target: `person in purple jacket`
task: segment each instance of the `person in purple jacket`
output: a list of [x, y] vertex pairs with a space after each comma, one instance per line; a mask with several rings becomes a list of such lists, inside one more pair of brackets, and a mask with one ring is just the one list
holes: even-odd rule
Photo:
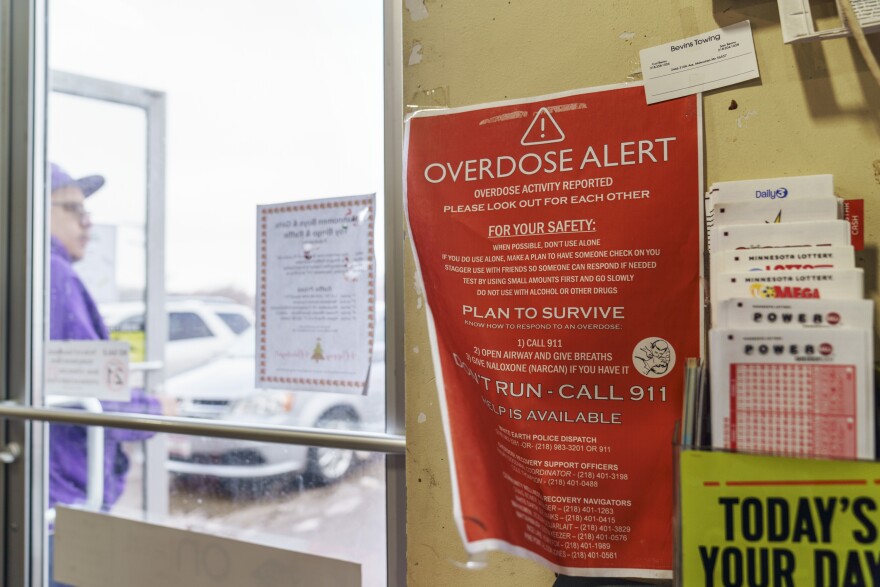
[[[93, 299], [73, 268], [73, 264], [83, 258], [89, 238], [90, 218], [84, 206], [85, 200], [104, 185], [104, 177], [96, 175], [75, 179], [55, 163], [51, 165], [50, 229], [51, 235], [50, 300], [50, 340], [77, 340], [108, 339], [108, 331]], [[87, 449], [85, 426], [53, 424], [49, 428], [49, 507], [59, 504], [78, 504], [86, 501], [87, 479]], [[122, 448], [122, 442], [144, 440], [152, 436], [152, 432], [104, 428], [104, 481], [103, 510], [109, 510], [123, 492], [130, 461]], [[157, 398], [145, 394], [142, 390], [133, 389], [130, 402], [102, 401], [104, 412], [162, 413], [161, 405]]]

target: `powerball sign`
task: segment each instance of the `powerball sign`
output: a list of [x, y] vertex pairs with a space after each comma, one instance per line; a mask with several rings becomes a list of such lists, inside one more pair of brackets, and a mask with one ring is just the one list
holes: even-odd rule
[[407, 122], [405, 199], [410, 231], [427, 301], [432, 349], [452, 470], [456, 522], [470, 553], [498, 549], [540, 561], [559, 573], [585, 576], [669, 578], [672, 566], [673, 428], [680, 415], [685, 358], [701, 356], [701, 111], [695, 95], [647, 106], [641, 84], [449, 110], [418, 112]]

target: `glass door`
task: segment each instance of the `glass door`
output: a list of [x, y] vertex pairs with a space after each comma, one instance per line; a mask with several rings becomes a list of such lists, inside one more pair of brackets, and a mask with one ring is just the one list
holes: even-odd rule
[[229, 3], [86, 0], [75, 5], [35, 1], [16, 4], [1, 21], [11, 49], [1, 53], [7, 70], [1, 170], [8, 179], [0, 203], [0, 220], [7, 228], [2, 293], [6, 396], [0, 414], [6, 445], [0, 448], [6, 492], [4, 585], [145, 585], [282, 584], [292, 573], [337, 585], [405, 584], [401, 338], [400, 76], [400, 7], [393, 2]]

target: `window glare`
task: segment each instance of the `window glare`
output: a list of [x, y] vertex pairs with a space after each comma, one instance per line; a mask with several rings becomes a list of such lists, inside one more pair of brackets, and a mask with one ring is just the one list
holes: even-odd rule
[[[342, 0], [315, 3], [260, 0], [243, 4], [226, 0], [128, 0], [56, 0], [50, 4], [49, 66], [53, 69], [150, 88], [167, 94], [166, 246], [168, 251], [166, 270], [168, 292], [184, 292], [229, 286], [254, 294], [255, 205], [311, 198], [382, 192], [382, 2]], [[102, 166], [112, 162], [94, 160], [102, 145], [89, 149], [89, 133], [71, 133], [50, 123], [50, 157], [64, 158], [64, 165], [75, 172], [99, 172], [110, 175]], [[377, 238], [378, 276], [384, 271], [384, 242]], [[377, 213], [377, 233], [382, 234], [382, 207]], [[64, 118], [63, 113], [50, 113], [56, 119]]]

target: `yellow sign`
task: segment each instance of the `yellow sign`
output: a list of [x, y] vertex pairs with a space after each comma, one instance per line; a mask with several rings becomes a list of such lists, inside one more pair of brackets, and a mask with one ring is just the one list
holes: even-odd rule
[[681, 542], [682, 586], [751, 587], [847, 587], [880, 585], [880, 549], [877, 544], [880, 521], [880, 462], [812, 460], [716, 452], [682, 451], [680, 462], [682, 534]]
[[120, 341], [129, 343], [130, 352], [129, 359], [131, 363], [137, 363], [145, 361], [145, 333], [142, 331], [110, 331], [110, 339], [116, 341]]

